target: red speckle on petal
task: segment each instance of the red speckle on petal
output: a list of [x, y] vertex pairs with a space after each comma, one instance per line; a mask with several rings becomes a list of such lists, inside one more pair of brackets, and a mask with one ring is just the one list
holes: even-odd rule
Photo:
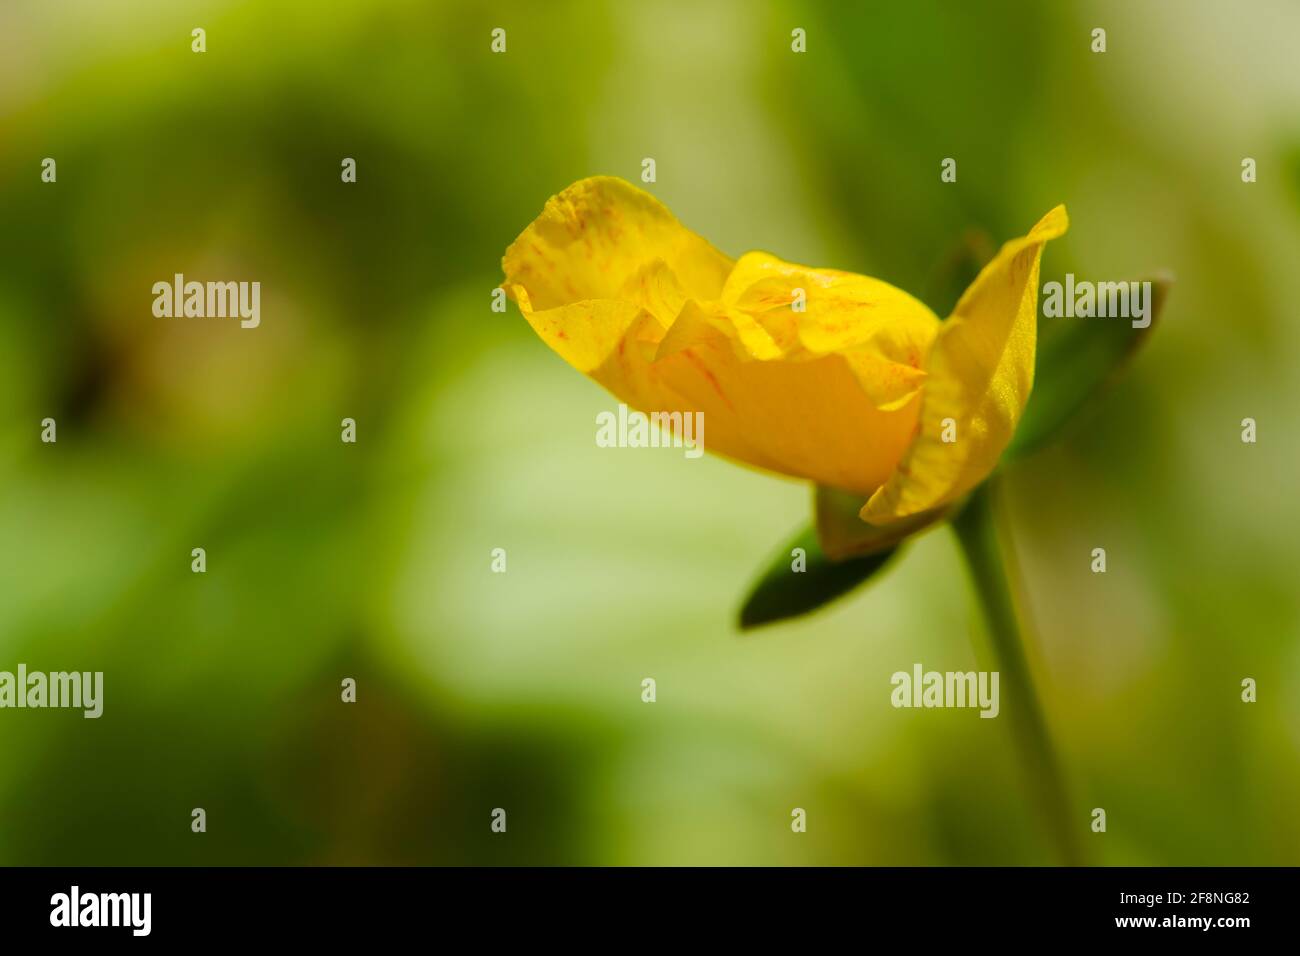
[[728, 407], [734, 411], [734, 407], [728, 399], [715, 376], [691, 349], [685, 349], [682, 353], [709, 383], [717, 394]]

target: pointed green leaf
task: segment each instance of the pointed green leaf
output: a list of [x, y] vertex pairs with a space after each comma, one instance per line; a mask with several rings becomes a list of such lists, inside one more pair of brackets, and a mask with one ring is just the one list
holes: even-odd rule
[[[836, 562], [829, 560], [820, 548], [814, 528], [806, 527], [787, 543], [775, 557], [745, 602], [740, 613], [740, 627], [745, 630], [808, 613], [817, 609], [852, 590], [885, 566], [896, 550], [892, 547], [867, 556]], [[807, 567], [801, 571], [793, 570], [794, 558], [793, 553], [796, 548], [803, 549]]]
[[1129, 320], [1120, 318], [1081, 318], [1060, 320], [1066, 323], [1057, 335], [1040, 337], [1033, 391], [1016, 433], [1004, 456], [1009, 460], [1029, 453], [1058, 436], [1065, 425], [1119, 374], [1127, 362], [1146, 340], [1155, 327], [1173, 281], [1171, 276], [1164, 274], [1151, 279], [1151, 323], [1145, 328], [1134, 328]]

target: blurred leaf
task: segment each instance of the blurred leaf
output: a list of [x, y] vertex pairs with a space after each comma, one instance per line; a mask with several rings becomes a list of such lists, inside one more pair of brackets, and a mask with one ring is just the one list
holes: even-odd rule
[[1300, 208], [1300, 144], [1288, 150], [1285, 162], [1285, 167], [1292, 200]]
[[[786, 544], [776, 556], [745, 602], [740, 613], [740, 628], [746, 630], [804, 614], [817, 609], [850, 591], [865, 581], [886, 564], [896, 549], [892, 547], [867, 556], [836, 562], [828, 559], [818, 544], [816, 531], [811, 527], [806, 527]], [[793, 571], [793, 550], [801, 548], [806, 556], [806, 568], [802, 571]]]
[[968, 227], [935, 265], [925, 284], [925, 300], [941, 319], [949, 315], [964, 292], [993, 257], [997, 249], [992, 237], [986, 230]]
[[1067, 320], [1072, 323], [1063, 333], [1042, 342], [1038, 352], [1033, 391], [1018, 429], [1006, 453], [1007, 460], [1020, 457], [1035, 450], [1060, 434], [1062, 428], [1095, 396], [1114, 380], [1156, 327], [1173, 279], [1167, 273], [1151, 278], [1152, 288], [1151, 322], [1146, 328], [1134, 328], [1128, 320], [1090, 318]]
[[894, 547], [905, 538], [944, 517], [944, 509], [926, 512], [882, 526], [872, 525], [861, 518], [859, 513], [866, 501], [865, 497], [820, 485], [814, 487], [814, 514], [819, 547], [828, 560], [837, 562], [856, 557], [865, 557]]

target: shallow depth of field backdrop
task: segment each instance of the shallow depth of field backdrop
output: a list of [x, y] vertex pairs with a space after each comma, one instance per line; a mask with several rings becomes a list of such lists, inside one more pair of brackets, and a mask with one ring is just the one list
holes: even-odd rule
[[[807, 487], [680, 451], [596, 448], [595, 414], [617, 402], [551, 354], [517, 314], [489, 311], [502, 251], [556, 190], [595, 172], [638, 180], [643, 157], [657, 160], [656, 196], [729, 255], [761, 247], [790, 260], [868, 273], [920, 294], [942, 315], [956, 296], [941, 266], [971, 228], [1009, 239], [1065, 201], [1073, 229], [1046, 250], [1042, 278], [1127, 279], [1167, 266], [1178, 278], [1161, 326], [1126, 378], [1065, 441], [1011, 475], [1016, 544], [1041, 644], [1043, 693], [1085, 832], [1094, 806], [1107, 809], [1108, 833], [1085, 836], [1094, 861], [1109, 864], [1298, 864], [1300, 854], [1300, 648], [1297, 607], [1300, 352], [1300, 8], [1290, 2], [717, 3], [103, 2], [11, 0], [0, 6], [0, 669], [104, 670], [104, 717], [85, 721], [77, 711], [0, 710], [0, 863], [1032, 863], [1052, 860], [1029, 806], [1007, 723], [963, 711], [891, 709], [889, 674], [913, 666], [957, 671], [986, 665], [969, 589], [949, 531], [931, 533], [866, 590], [803, 621], [739, 637], [734, 612], [753, 577], [809, 510]], [[151, 285], [173, 276], [262, 282], [262, 327], [244, 331], [234, 320], [153, 318]], [[1089, 573], [1091, 548], [1108, 548], [1108, 574]], [[58, 444], [39, 443], [43, 417], [58, 419]], [[358, 420], [358, 444], [339, 442], [341, 418]], [[190, 573], [191, 548], [207, 548], [208, 573]], [[489, 832], [492, 808], [508, 810], [508, 834]], [[357, 159], [358, 183], [340, 183], [341, 158]], [[357, 678], [358, 703], [340, 703], [339, 682]], [[1258, 680], [1258, 703], [1239, 701], [1242, 677]], [[1108, 30], [1108, 53], [1089, 52], [1092, 28]], [[940, 183], [942, 158], [958, 159], [958, 182]], [[791, 808], [807, 809], [808, 833], [790, 832]], [[491, 28], [507, 29], [507, 53], [490, 53]], [[191, 833], [191, 808], [207, 809], [208, 833]], [[1258, 444], [1240, 442], [1245, 416], [1258, 419]], [[57, 184], [40, 183], [42, 158], [57, 159]], [[1242, 157], [1258, 160], [1258, 183], [1241, 182]], [[658, 703], [641, 703], [642, 678], [658, 680]], [[508, 573], [489, 572], [495, 547], [508, 550]], [[192, 28], [207, 29], [207, 53], [190, 52]], [[792, 28], [807, 30], [807, 53], [790, 52]]]

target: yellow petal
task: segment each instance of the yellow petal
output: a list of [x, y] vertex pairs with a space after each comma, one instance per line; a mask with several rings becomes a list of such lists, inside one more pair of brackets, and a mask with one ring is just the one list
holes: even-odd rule
[[655, 349], [688, 297], [717, 298], [733, 261], [684, 226], [654, 197], [615, 177], [594, 177], [577, 182], [548, 201], [541, 215], [507, 249], [502, 263], [506, 278], [503, 284], [539, 336], [573, 367], [595, 379], [628, 405], [649, 413], [681, 400], [659, 388], [649, 368]]
[[[883, 524], [955, 501], [989, 475], [1013, 434], [1032, 388], [1036, 343], [1039, 264], [1044, 243], [1065, 233], [1069, 221], [1064, 206], [1058, 206], [1037, 223], [1026, 237], [1007, 242], [964, 293], [951, 318], [942, 325], [927, 362], [928, 379], [924, 384], [918, 434], [895, 471], [862, 509], [862, 517], [874, 524]], [[955, 441], [943, 441], [948, 418], [955, 428]]]
[[533, 311], [528, 292], [521, 286], [514, 286], [513, 290], [522, 313], [540, 337], [558, 354], [577, 370], [591, 377], [628, 405], [645, 412], [660, 410], [685, 410], [676, 396], [665, 392], [656, 381], [651, 365], [657, 347], [665, 333], [665, 328], [654, 314], [635, 301], [614, 299], [587, 300], [542, 311]]
[[919, 409], [919, 395], [893, 410], [882, 410], [867, 394], [844, 356], [836, 354], [770, 361], [755, 359], [737, 347], [738, 336], [725, 312], [710, 314], [690, 300], [660, 345], [651, 371], [658, 386], [682, 397], [684, 410], [704, 411], [706, 449], [758, 467], [866, 495], [885, 480], [909, 442]]
[[[919, 412], [924, 362], [940, 322], [923, 304], [885, 283], [852, 274], [793, 265], [757, 252], [735, 263], [683, 226], [655, 199], [619, 179], [599, 178], [579, 182], [548, 202], [543, 214], [510, 246], [503, 261], [507, 289], [539, 336], [568, 362], [641, 412], [704, 412], [704, 447], [751, 465], [866, 495], [884, 483], [911, 440]], [[796, 288], [806, 291], [806, 311], [791, 309]]]
[[[804, 359], [842, 353], [870, 399], [883, 409], [899, 408], [910, 400], [926, 377], [922, 367], [940, 325], [930, 308], [903, 291], [877, 279], [836, 270], [818, 269], [786, 262], [763, 252], [750, 252], [737, 261], [723, 288], [722, 301], [734, 313], [740, 313], [761, 326], [784, 359]], [[803, 310], [795, 311], [794, 304], [801, 293]], [[765, 359], [773, 356], [754, 350], [755, 357]], [[742, 339], [757, 338], [741, 329]]]
[[676, 276], [686, 294], [696, 299], [717, 299], [733, 261], [684, 226], [654, 197], [615, 177], [594, 177], [577, 182], [549, 200], [542, 213], [507, 250], [502, 263], [508, 292], [518, 285], [526, 289], [533, 309], [543, 311], [585, 300], [619, 298], [627, 283], [658, 259]]

